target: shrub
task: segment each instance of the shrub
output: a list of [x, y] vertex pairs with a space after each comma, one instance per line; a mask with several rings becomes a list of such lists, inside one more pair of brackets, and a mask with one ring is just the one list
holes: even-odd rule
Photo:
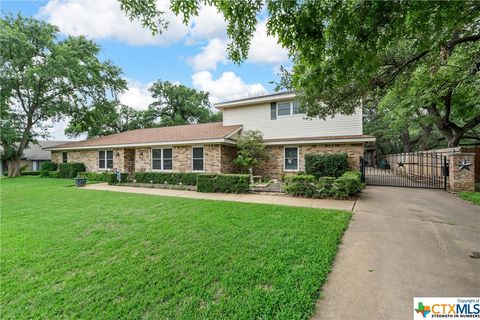
[[[113, 185], [119, 183], [116, 172], [114, 173], [108, 172], [110, 173], [106, 173], [107, 177], [107, 181], [109, 185]], [[128, 173], [121, 173], [120, 176], [120, 182], [128, 182]]]
[[86, 178], [91, 181], [97, 181], [108, 182], [109, 180], [109, 175], [112, 173], [104, 172], [100, 173], [92, 172], [79, 172], [77, 175], [77, 177], [82, 177]]
[[40, 171], [23, 171], [25, 172], [21, 172], [22, 177], [23, 175], [28, 176], [26, 175], [32, 176], [36, 176], [40, 174]]
[[197, 178], [197, 192], [211, 192], [234, 193], [245, 193], [249, 192], [250, 183], [250, 179], [249, 175], [243, 174], [200, 174]]
[[85, 172], [86, 170], [85, 165], [82, 163], [62, 163], [58, 165], [58, 169], [59, 175], [62, 178], [75, 178], [79, 172]]
[[178, 185], [180, 184], [185, 185], [189, 185], [193, 186], [197, 185], [197, 179], [198, 173], [184, 173], [162, 172], [139, 172], [134, 174], [134, 179], [139, 183], [144, 183], [165, 184]]
[[297, 196], [314, 197], [316, 190], [315, 185], [316, 181], [315, 176], [311, 175], [300, 174], [294, 176], [286, 177], [285, 179], [286, 183], [285, 187], [285, 191], [290, 194]]
[[331, 154], [305, 154], [305, 172], [318, 178], [321, 177], [339, 177], [343, 174], [348, 170], [348, 155], [345, 153], [335, 153]]
[[321, 198], [347, 199], [361, 192], [363, 185], [360, 179], [361, 175], [357, 172], [346, 171], [340, 178], [328, 177], [322, 177], [317, 180], [313, 175], [297, 175], [286, 179], [285, 192], [297, 196]]
[[46, 161], [41, 163], [40, 171], [47, 171], [45, 172], [52, 171], [56, 171], [58, 168], [58, 164], [54, 162], [50, 161]]

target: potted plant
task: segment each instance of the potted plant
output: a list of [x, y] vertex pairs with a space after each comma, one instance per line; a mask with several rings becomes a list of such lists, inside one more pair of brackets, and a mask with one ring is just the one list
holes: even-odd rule
[[86, 185], [87, 179], [86, 177], [78, 177], [74, 178], [76, 186], [79, 187], [84, 187]]

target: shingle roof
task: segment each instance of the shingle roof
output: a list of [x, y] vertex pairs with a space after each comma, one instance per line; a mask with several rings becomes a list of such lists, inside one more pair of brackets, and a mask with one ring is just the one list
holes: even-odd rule
[[53, 147], [60, 144], [64, 144], [68, 142], [69, 141], [38, 141], [38, 144], [30, 144], [28, 148], [24, 150], [23, 154], [22, 159], [29, 160], [49, 160], [51, 159], [51, 155], [50, 151], [44, 150], [42, 149], [44, 148]]
[[133, 130], [101, 137], [58, 145], [53, 148], [49, 148], [50, 150], [71, 148], [69, 149], [94, 147], [99, 146], [132, 145], [152, 145], [158, 143], [193, 142], [203, 140], [222, 139], [226, 138], [243, 127], [239, 125], [227, 126], [223, 126], [221, 122], [213, 123], [164, 127]]

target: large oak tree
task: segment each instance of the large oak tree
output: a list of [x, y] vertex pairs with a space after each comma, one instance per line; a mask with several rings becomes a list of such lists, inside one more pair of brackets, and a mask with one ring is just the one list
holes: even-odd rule
[[42, 21], [20, 16], [7, 16], [0, 19], [0, 75], [1, 87], [0, 91], [1, 143], [3, 150], [2, 156], [7, 162], [10, 177], [18, 176], [20, 172], [20, 160], [24, 150], [30, 143], [34, 143], [36, 138], [46, 135], [46, 125], [50, 121], [73, 116], [116, 97], [116, 94], [126, 88], [126, 83], [121, 77], [121, 70], [107, 61], [100, 61], [97, 56], [99, 52], [99, 46], [83, 37], [59, 37], [57, 27]]
[[[362, 99], [369, 99], [373, 93], [380, 89], [384, 94], [378, 102], [396, 108], [409, 108], [409, 113], [428, 116], [434, 125], [443, 136], [448, 146], [456, 146], [465, 135], [476, 132], [480, 123], [479, 82], [480, 1], [370, 1], [354, 0], [330, 1], [306, 0], [288, 1], [266, 0], [236, 1], [195, 0], [189, 1], [171, 0], [172, 11], [183, 16], [185, 23], [189, 23], [203, 5], [214, 5], [228, 23], [227, 32], [231, 39], [228, 49], [230, 57], [235, 63], [247, 59], [251, 38], [257, 24], [258, 16], [265, 13], [268, 17], [267, 28], [269, 33], [278, 37], [280, 43], [289, 51], [293, 64], [292, 70], [284, 70], [280, 87], [295, 90], [305, 111], [309, 116], [324, 118], [340, 113], [349, 114], [353, 113]], [[163, 14], [155, 9], [155, 0], [119, 0], [123, 8], [131, 19], [139, 18], [145, 26], [158, 33], [167, 26]]]

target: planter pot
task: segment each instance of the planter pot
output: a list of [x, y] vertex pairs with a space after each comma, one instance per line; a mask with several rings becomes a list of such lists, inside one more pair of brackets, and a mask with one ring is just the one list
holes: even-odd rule
[[77, 187], [84, 187], [86, 185], [87, 179], [88, 178], [84, 178], [78, 177], [73, 179], [75, 180], [75, 182]]

